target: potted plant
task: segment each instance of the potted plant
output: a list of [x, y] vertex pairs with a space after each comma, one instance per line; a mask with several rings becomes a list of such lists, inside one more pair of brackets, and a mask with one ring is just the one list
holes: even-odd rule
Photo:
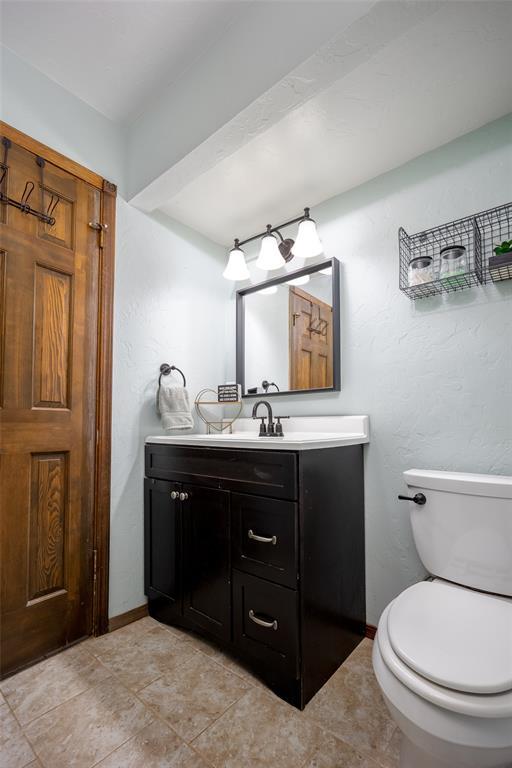
[[503, 241], [503, 242], [494, 248], [494, 256], [489, 257], [489, 270], [492, 280], [495, 281], [512, 278], [512, 240]]

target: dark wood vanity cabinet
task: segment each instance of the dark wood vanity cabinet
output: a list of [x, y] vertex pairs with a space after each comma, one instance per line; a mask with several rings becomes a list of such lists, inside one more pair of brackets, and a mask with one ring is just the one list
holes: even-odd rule
[[194, 630], [216, 640], [225, 649], [240, 657], [280, 696], [302, 709], [365, 635], [364, 509], [362, 445], [293, 451], [216, 448], [147, 443], [144, 523], [145, 545], [145, 587], [151, 617]]

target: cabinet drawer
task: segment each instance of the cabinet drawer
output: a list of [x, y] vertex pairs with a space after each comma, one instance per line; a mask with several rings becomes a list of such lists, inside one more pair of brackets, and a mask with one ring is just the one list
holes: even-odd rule
[[271, 666], [275, 670], [286, 670], [297, 677], [299, 668], [298, 647], [299, 626], [298, 621], [298, 593], [287, 588], [235, 570], [233, 574], [233, 596], [234, 642], [244, 652]]
[[145, 462], [146, 476], [178, 482], [192, 482], [226, 490], [237, 491], [278, 498], [297, 499], [297, 459], [295, 453], [282, 451], [211, 448], [154, 444], [146, 444], [145, 449]]
[[292, 588], [296, 588], [297, 576], [297, 506], [294, 502], [258, 497], [242, 494], [232, 494], [233, 545], [233, 566], [240, 570]]

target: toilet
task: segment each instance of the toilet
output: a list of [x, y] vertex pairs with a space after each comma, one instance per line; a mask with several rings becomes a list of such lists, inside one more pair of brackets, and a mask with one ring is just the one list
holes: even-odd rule
[[512, 764], [512, 477], [420, 470], [409, 470], [403, 473], [409, 491], [408, 498], [414, 539], [419, 555], [431, 578], [408, 588], [387, 606], [380, 619], [373, 650], [374, 671], [390, 713], [403, 734], [399, 768], [510, 768]]

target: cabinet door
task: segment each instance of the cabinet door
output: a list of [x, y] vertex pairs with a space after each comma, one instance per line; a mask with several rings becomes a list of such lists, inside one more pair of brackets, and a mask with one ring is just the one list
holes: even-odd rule
[[[182, 539], [181, 506], [179, 498], [180, 486], [175, 483], [150, 479], [145, 479], [144, 540], [145, 568], [145, 592], [149, 598], [166, 598], [181, 612], [182, 599], [181, 568], [181, 543]], [[177, 495], [174, 500], [171, 495], [174, 491]]]
[[183, 484], [183, 497], [182, 506], [184, 526], [184, 547], [183, 556], [185, 580], [184, 591], [184, 614], [190, 622], [218, 637], [230, 640], [231, 598], [230, 569], [230, 516], [229, 493], [225, 491]]

